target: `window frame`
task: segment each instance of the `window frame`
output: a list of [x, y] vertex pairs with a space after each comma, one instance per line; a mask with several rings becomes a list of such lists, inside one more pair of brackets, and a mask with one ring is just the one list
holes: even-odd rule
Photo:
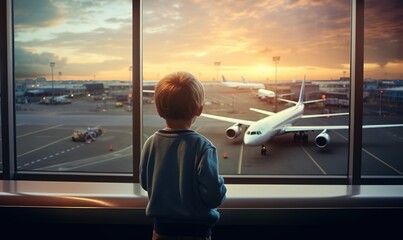
[[[9, 180], [38, 180], [96, 182], [127, 182], [138, 183], [139, 165], [142, 144], [143, 132], [142, 79], [143, 74], [142, 51], [142, 0], [132, 0], [132, 29], [133, 33], [132, 46], [132, 67], [133, 101], [140, 104], [133, 104], [132, 118], [133, 166], [133, 174], [48, 172], [36, 172], [17, 171], [15, 165], [16, 157], [16, 137], [14, 91], [14, 63], [13, 0], [0, 1], [0, 50], [1, 109], [2, 153], [3, 170], [0, 174], [0, 179]], [[364, 184], [403, 184], [403, 177], [397, 176], [365, 176], [361, 175], [363, 102], [364, 42], [364, 0], [350, 0], [351, 15], [350, 28], [350, 106], [348, 152], [348, 170], [346, 175], [316, 176], [307, 175], [295, 176], [281, 175], [277, 176], [265, 175], [223, 175], [226, 183], [247, 184], [341, 184], [357, 185]]]

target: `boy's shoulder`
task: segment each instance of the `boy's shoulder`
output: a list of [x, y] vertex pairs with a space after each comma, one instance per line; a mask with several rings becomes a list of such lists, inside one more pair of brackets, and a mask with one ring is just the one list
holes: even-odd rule
[[200, 139], [208, 145], [214, 148], [215, 148], [215, 145], [205, 136], [199, 133], [195, 132], [194, 132], [198, 137]]
[[168, 137], [185, 137], [189, 139], [191, 139], [195, 141], [199, 141], [210, 146], [215, 147], [213, 143], [205, 136], [195, 131], [191, 130], [187, 130], [171, 131], [159, 130], [153, 135], [156, 135]]

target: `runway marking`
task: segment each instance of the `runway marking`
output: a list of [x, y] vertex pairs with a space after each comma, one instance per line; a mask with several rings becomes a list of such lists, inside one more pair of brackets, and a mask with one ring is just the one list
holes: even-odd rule
[[[64, 153], [66, 151], [60, 151], [62, 152], [58, 152], [53, 155], [52, 154], [48, 156], [46, 156], [41, 159], [37, 159], [36, 161], [32, 161], [31, 163], [26, 163], [25, 162], [24, 167], [30, 166], [28, 165], [34, 164], [38, 162], [41, 162], [41, 160], [45, 160], [50, 159], [56, 156], [60, 156], [59, 155]], [[20, 164], [17, 168], [18, 168], [18, 169], [22, 167]], [[81, 146], [79, 145], [77, 145], [77, 148]], [[74, 147], [70, 148], [74, 150]], [[70, 151], [70, 149], [65, 150], [68, 151]], [[84, 143], [80, 144], [83, 145], [83, 144]]]
[[63, 126], [63, 124], [59, 124], [61, 125], [58, 125], [51, 127], [38, 130], [32, 132], [17, 136], [17, 138], [28, 136], [36, 133], [45, 131], [55, 128]]
[[332, 133], [334, 133], [341, 137], [343, 139], [347, 141], [348, 141], [348, 138], [336, 131], [332, 131]]
[[31, 153], [47, 147], [49, 146], [65, 140], [69, 138], [71, 138], [71, 136], [68, 136], [64, 138], [58, 140], [42, 146], [32, 150], [24, 153], [17, 156], [17, 158]]
[[[40, 170], [45, 170], [57, 168], [59, 170], [65, 171], [69, 171], [80, 168], [98, 164], [117, 159], [118, 158], [131, 155], [131, 152], [125, 154], [122, 152], [130, 150], [131, 147], [132, 149], [132, 145], [129, 146], [116, 152], [112, 154], [109, 154], [98, 156], [82, 159], [77, 160], [72, 162], [66, 162], [54, 165], [50, 165], [37, 169]], [[106, 159], [101, 159], [104, 158]]]
[[244, 144], [241, 145], [239, 160], [238, 163], [238, 169], [237, 173], [240, 174], [241, 174], [242, 166], [242, 164], [243, 160], [242, 162], [243, 156]]
[[[377, 160], [393, 170], [394, 171], [398, 173], [399, 175], [403, 175], [403, 173], [398, 170], [392, 166], [382, 160], [378, 157], [371, 153], [369, 151], [364, 148], [362, 148], [362, 151], [366, 153]], [[332, 131], [344, 139], [348, 141], [348, 138], [345, 137], [336, 131]], [[395, 136], [393, 135], [395, 134], [391, 134], [388, 132], [386, 132], [390, 134], [389, 135]]]
[[403, 173], [398, 170], [392, 166], [388, 164], [382, 160], [378, 157], [366, 150], [367, 149], [362, 148], [362, 151], [366, 153], [377, 160], [382, 163], [396, 172], [400, 175], [403, 175]]
[[319, 169], [324, 175], [328, 175], [327, 174], [324, 170], [314, 159], [302, 145], [301, 147], [302, 149], [311, 160]]

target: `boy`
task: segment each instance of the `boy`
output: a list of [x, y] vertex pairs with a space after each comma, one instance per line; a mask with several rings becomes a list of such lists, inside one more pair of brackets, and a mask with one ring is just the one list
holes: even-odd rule
[[216, 148], [208, 139], [189, 129], [195, 120], [203, 111], [204, 89], [201, 83], [191, 74], [187, 72], [176, 72], [166, 76], [160, 80], [156, 86], [154, 95], [155, 105], [158, 113], [166, 122], [166, 127], [156, 132], [146, 141], [142, 150], [140, 166], [140, 184], [148, 193], [149, 201], [146, 210], [146, 215], [154, 218], [154, 224], [153, 239], [174, 239], [181, 237], [185, 239], [211, 239], [211, 228], [218, 220], [220, 216], [216, 208], [226, 199], [226, 189], [223, 178], [219, 175]]

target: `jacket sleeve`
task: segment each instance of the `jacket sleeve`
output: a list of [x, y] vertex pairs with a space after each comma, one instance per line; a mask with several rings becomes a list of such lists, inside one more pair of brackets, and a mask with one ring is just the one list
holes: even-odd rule
[[216, 151], [215, 147], [209, 147], [204, 153], [201, 158], [198, 168], [199, 191], [202, 201], [206, 207], [211, 209], [216, 208], [223, 203], [226, 198], [226, 192], [227, 190], [224, 184], [224, 179], [219, 175], [218, 160]]
[[147, 182], [147, 159], [146, 155], [147, 155], [145, 151], [144, 150], [146, 148], [143, 148], [143, 152], [142, 150], [141, 155], [139, 169], [139, 181], [142, 188], [146, 191], [148, 191]]

